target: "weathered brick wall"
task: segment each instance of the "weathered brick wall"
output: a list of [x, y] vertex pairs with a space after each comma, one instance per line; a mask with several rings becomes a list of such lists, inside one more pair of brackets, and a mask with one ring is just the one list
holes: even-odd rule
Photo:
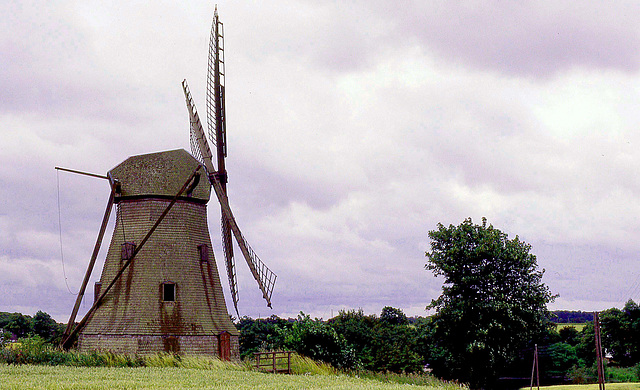
[[[219, 357], [218, 348], [218, 336], [159, 336], [137, 335], [81, 335], [78, 341], [78, 350], [82, 352], [99, 351], [109, 351], [114, 353], [135, 355], [133, 354], [144, 355], [155, 354], [161, 352], [172, 352], [182, 355], [205, 356]], [[239, 360], [239, 338], [236, 336], [231, 336], [231, 358], [234, 360]]]

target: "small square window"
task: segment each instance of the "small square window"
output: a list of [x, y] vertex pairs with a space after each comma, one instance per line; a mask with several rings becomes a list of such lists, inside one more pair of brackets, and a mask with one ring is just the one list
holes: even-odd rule
[[176, 285], [173, 283], [163, 283], [162, 286], [162, 295], [163, 301], [168, 302], [174, 302], [176, 297], [176, 288], [175, 290]]

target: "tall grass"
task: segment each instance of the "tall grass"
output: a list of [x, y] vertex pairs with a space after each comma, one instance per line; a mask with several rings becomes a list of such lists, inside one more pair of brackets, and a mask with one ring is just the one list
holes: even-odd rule
[[385, 383], [389, 383], [408, 384], [418, 386], [428, 386], [451, 390], [456, 389], [466, 389], [468, 386], [453, 382], [445, 382], [431, 375], [411, 373], [404, 374], [392, 373], [388, 372], [384, 373], [380, 372], [362, 371], [349, 373], [356, 377], [376, 380]]
[[247, 364], [235, 362], [225, 362], [215, 359], [204, 357], [183, 357], [178, 355], [162, 353], [161, 354], [141, 356], [137, 355], [116, 354], [111, 352], [91, 352], [83, 353], [75, 351], [65, 351], [46, 343], [41, 338], [35, 337], [21, 341], [20, 345], [15, 344], [10, 348], [0, 348], [0, 363], [15, 365], [29, 364], [34, 365], [55, 365], [85, 367], [177, 367], [199, 369], [209, 369], [222, 368], [234, 370], [246, 370], [250, 368]]
[[[11, 367], [26, 365], [37, 366], [103, 367], [138, 368], [147, 367], [151, 369], [170, 368], [182, 368], [188, 371], [210, 371], [230, 373], [235, 372], [253, 372], [257, 371], [252, 361], [234, 362], [223, 361], [214, 358], [176, 355], [166, 353], [144, 356], [117, 354], [109, 352], [99, 352], [81, 353], [74, 351], [66, 352], [45, 343], [40, 338], [26, 339], [19, 345], [15, 345], [11, 348], [0, 348], [0, 368], [3, 363]], [[405, 384], [434, 387], [439, 389], [448, 390], [467, 388], [454, 383], [443, 382], [429, 375], [409, 374], [377, 373], [362, 371], [344, 372], [336, 369], [327, 363], [315, 361], [307, 357], [292, 353], [291, 360], [291, 368], [293, 376], [342, 377], [351, 380], [360, 380], [397, 385]]]
[[333, 375], [337, 374], [337, 370], [329, 364], [327, 363], [315, 361], [313, 359], [293, 353], [292, 352], [291, 361], [291, 368], [292, 374], [303, 375], [303, 374], [324, 375]]

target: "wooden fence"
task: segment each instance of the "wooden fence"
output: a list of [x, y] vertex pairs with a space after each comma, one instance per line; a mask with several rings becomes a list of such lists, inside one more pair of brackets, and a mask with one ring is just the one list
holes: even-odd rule
[[256, 360], [256, 368], [269, 372], [278, 373], [284, 373], [291, 374], [291, 351], [276, 351], [272, 352], [260, 352], [254, 353]]

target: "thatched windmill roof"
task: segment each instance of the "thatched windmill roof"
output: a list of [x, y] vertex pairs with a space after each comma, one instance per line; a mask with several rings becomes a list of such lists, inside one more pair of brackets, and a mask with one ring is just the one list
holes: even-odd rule
[[[109, 171], [109, 175], [121, 183], [121, 192], [116, 195], [116, 202], [122, 199], [127, 199], [144, 197], [173, 198], [180, 189], [185, 181], [197, 166], [199, 162], [183, 149], [139, 155], [130, 157]], [[195, 201], [208, 202], [210, 197], [210, 186], [208, 180], [204, 177], [187, 197]]]

